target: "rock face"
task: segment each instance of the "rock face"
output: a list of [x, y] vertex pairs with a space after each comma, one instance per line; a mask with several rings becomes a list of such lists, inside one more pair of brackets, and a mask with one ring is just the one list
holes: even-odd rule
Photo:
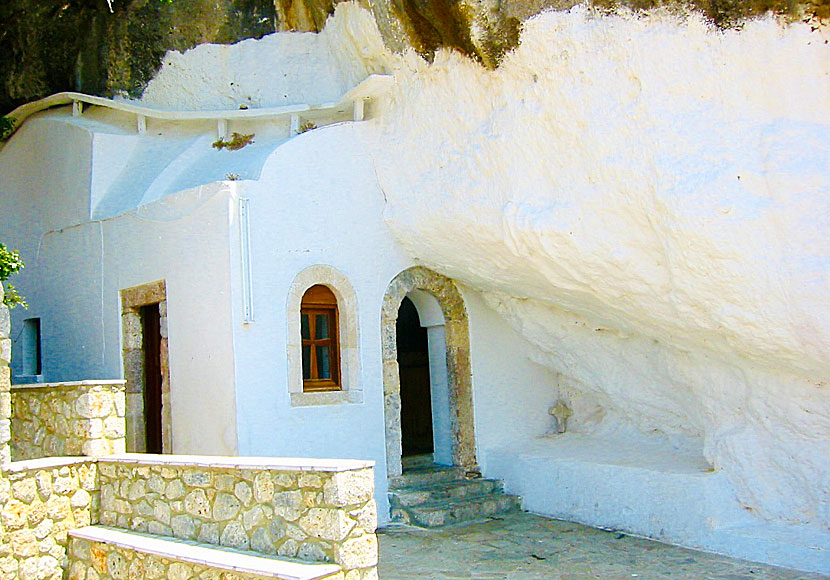
[[232, 43], [245, 38], [260, 37], [275, 30], [275, 9], [272, 0], [195, 0], [186, 2], [169, 0], [112, 0], [112, 13], [105, 0], [10, 0], [0, 5], [0, 20], [3, 24], [0, 45], [5, 56], [0, 63], [0, 112], [5, 113], [20, 104], [58, 92], [72, 90], [101, 95], [138, 95], [158, 68], [166, 51], [172, 49], [183, 50], [204, 42]]
[[[60, 91], [73, 90], [101, 95], [139, 95], [160, 65], [163, 55], [169, 50], [183, 51], [202, 43], [230, 43], [249, 38], [258, 38], [275, 31], [321, 32], [340, 0], [113, 0], [9, 0], [0, 4], [0, 22], [4, 23], [0, 46], [7, 57], [0, 61], [0, 114], [18, 105]], [[574, 0], [359, 0], [362, 6], [372, 12], [386, 46], [398, 53], [410, 47], [431, 61], [438, 48], [448, 48], [472, 57], [489, 68], [496, 68], [505, 54], [517, 46], [523, 22], [547, 9], [566, 10], [579, 3]], [[718, 26], [731, 27], [745, 19], [771, 11], [797, 17], [830, 18], [830, 0], [729, 0], [590, 0], [599, 11], [612, 10], [622, 6], [640, 10], [664, 5], [695, 9]]]
[[579, 9], [568, 13], [548, 13], [526, 22], [520, 44], [493, 73], [456, 54], [439, 53], [431, 65], [411, 60], [396, 70], [397, 89], [375, 132], [366, 131], [377, 147], [376, 167], [387, 201], [386, 218], [399, 240], [421, 263], [488, 295], [488, 303], [537, 348], [534, 359], [559, 373], [558, 394], [573, 411], [567, 430], [610, 434], [631, 429], [695, 440], [714, 469], [726, 472], [746, 509], [772, 520], [830, 525], [830, 504], [824, 491], [830, 474], [826, 442], [830, 436], [830, 309], [827, 290], [830, 286], [830, 204], [830, 115], [827, 30], [813, 32], [804, 24], [783, 28], [771, 19], [748, 23], [742, 30], [715, 33], [700, 19], [601, 17]]

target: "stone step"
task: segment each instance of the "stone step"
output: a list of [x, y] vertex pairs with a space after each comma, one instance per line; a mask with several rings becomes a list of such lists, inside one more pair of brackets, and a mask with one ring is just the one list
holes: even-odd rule
[[86, 577], [91, 578], [86, 572], [89, 568], [97, 570], [96, 578], [138, 578], [150, 576], [150, 568], [154, 571], [152, 577], [175, 578], [202, 578], [208, 571], [246, 575], [253, 580], [277, 579], [282, 580], [313, 580], [343, 578], [340, 566], [333, 564], [309, 563], [285, 560], [250, 552], [128, 531], [96, 525], [69, 531], [69, 580]]
[[394, 476], [389, 479], [389, 484], [390, 488], [398, 489], [404, 487], [423, 486], [456, 480], [465, 478], [466, 473], [463, 468], [452, 467], [448, 466], [433, 466], [435, 465], [424, 468], [406, 470], [402, 475]]
[[402, 466], [404, 471], [415, 469], [420, 469], [429, 468], [434, 466], [434, 454], [430, 453], [426, 454], [405, 456], [401, 459]]
[[518, 511], [521, 509], [520, 499], [516, 496], [495, 493], [461, 500], [452, 500], [419, 505], [407, 508], [400, 507], [391, 509], [392, 520], [412, 525], [424, 527], [440, 527], [470, 521], [480, 520], [495, 515]]
[[478, 478], [480, 479], [462, 479], [417, 486], [410, 486], [389, 489], [389, 499], [392, 507], [411, 507], [424, 504], [452, 500], [458, 500], [503, 492], [502, 483], [497, 480]]

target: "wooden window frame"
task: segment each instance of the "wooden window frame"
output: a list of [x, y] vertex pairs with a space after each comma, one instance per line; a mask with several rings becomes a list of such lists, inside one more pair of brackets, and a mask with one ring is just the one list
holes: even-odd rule
[[[339, 315], [336, 298], [329, 287], [322, 285], [315, 285], [308, 289], [304, 294], [301, 301], [300, 318], [301, 366], [305, 366], [302, 353], [305, 346], [309, 346], [309, 366], [311, 378], [306, 379], [302, 370], [303, 382], [303, 392], [316, 392], [337, 391], [342, 390], [340, 372], [340, 358]], [[326, 342], [330, 349], [329, 357], [331, 372], [331, 378], [325, 379], [314, 378], [317, 372], [316, 359], [316, 346], [322, 342]], [[318, 340], [313, 336], [316, 329], [315, 316], [321, 314], [328, 315], [330, 326], [328, 339]], [[309, 333], [312, 338], [306, 339], [302, 337], [302, 318], [306, 314], [309, 318]], [[325, 288], [324, 297], [319, 297], [320, 291], [314, 291], [318, 287]]]

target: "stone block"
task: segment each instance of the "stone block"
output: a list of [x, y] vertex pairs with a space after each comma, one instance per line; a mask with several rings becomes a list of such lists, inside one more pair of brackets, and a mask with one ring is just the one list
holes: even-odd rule
[[285, 491], [274, 494], [272, 504], [274, 511], [274, 515], [282, 518], [288, 521], [294, 521], [298, 519], [303, 511], [304, 507], [302, 495], [301, 491]]
[[319, 508], [312, 508], [299, 521], [300, 528], [310, 536], [327, 540], [336, 541], [340, 541], [347, 537], [349, 533], [355, 525], [355, 521], [348, 517], [343, 511], [335, 509]]
[[250, 531], [257, 527], [265, 525], [267, 521], [264, 509], [259, 505], [254, 505], [253, 507], [245, 511], [242, 515], [242, 521], [245, 529]]
[[8, 338], [0, 338], [0, 365], [8, 365], [11, 360], [11, 349], [12, 341]]
[[335, 546], [335, 562], [347, 569], [362, 568], [366, 568], [376, 566], [378, 561], [378, 548], [377, 539], [374, 534], [368, 534], [355, 538], [349, 539], [339, 545]]
[[127, 580], [128, 563], [125, 557], [114, 548], [110, 548], [109, 552], [106, 557], [107, 569], [112, 580]]
[[349, 512], [349, 515], [357, 521], [357, 525], [363, 530], [368, 533], [374, 533], [377, 528], [377, 521], [378, 517], [377, 512], [377, 506], [375, 500], [373, 498], [361, 508]]
[[122, 416], [109, 416], [103, 422], [103, 436], [110, 439], [124, 438], [126, 435], [126, 419]]
[[303, 472], [298, 479], [298, 483], [299, 487], [304, 488], [308, 488], [308, 487], [317, 489], [322, 488], [323, 482], [322, 478], [318, 474], [311, 472]]
[[250, 505], [253, 495], [251, 487], [248, 483], [244, 481], [239, 481], [234, 487], [234, 494], [239, 500], [243, 505], [248, 506]]
[[249, 539], [241, 523], [237, 522], [230, 522], [223, 528], [220, 538], [220, 544], [226, 546], [244, 550], [248, 550], [250, 547]]
[[132, 482], [129, 487], [127, 497], [128, 501], [134, 502], [139, 499], [144, 497], [146, 494], [146, 481], [143, 479], [139, 479]]
[[200, 528], [197, 540], [202, 543], [218, 545], [220, 542], [220, 532], [221, 530], [219, 524], [215, 523], [205, 523]]
[[39, 498], [29, 506], [27, 512], [27, 523], [30, 528], [36, 526], [46, 518], [47, 512], [45, 504], [39, 500]]
[[175, 500], [184, 497], [185, 493], [185, 487], [181, 480], [176, 479], [169, 482], [166, 488], [165, 493], [165, 497], [169, 500]]
[[363, 469], [359, 470], [334, 473], [332, 477], [324, 486], [324, 500], [327, 505], [342, 507], [357, 504], [361, 505], [372, 499], [374, 492], [374, 478], [372, 469]]
[[182, 539], [193, 539], [197, 537], [197, 528], [196, 523], [192, 517], [185, 515], [178, 515], [171, 518], [171, 525], [173, 536]]
[[32, 502], [38, 495], [36, 479], [33, 477], [28, 477], [12, 484], [12, 495], [17, 499], [27, 504]]
[[186, 496], [184, 503], [185, 511], [194, 516], [207, 519], [211, 514], [211, 507], [204, 489], [195, 489]]
[[73, 508], [84, 508], [89, 506], [91, 502], [91, 496], [89, 492], [83, 489], [79, 489], [71, 496], [70, 503]]
[[218, 474], [215, 478], [214, 486], [216, 490], [221, 491], [225, 491], [232, 492], [236, 481], [236, 476], [229, 474]]
[[328, 562], [332, 560], [331, 556], [316, 542], [306, 541], [299, 546], [296, 557], [302, 560], [320, 562]]
[[235, 496], [228, 493], [221, 492], [216, 495], [213, 504], [213, 519], [217, 521], [225, 521], [233, 519], [239, 512], [242, 506], [238, 499]]
[[276, 553], [276, 547], [273, 538], [267, 528], [260, 528], [254, 530], [251, 534], [251, 549], [256, 552], [264, 554], [272, 554]]
[[153, 504], [153, 516], [155, 520], [169, 526], [171, 519], [171, 511], [169, 505], [162, 501], [158, 501]]
[[113, 413], [114, 407], [111, 395], [106, 392], [88, 392], [79, 396], [76, 400], [74, 406], [75, 413], [81, 417], [86, 418], [103, 418]]
[[182, 474], [182, 479], [185, 485], [191, 487], [196, 487], [205, 488], [212, 487], [213, 483], [213, 474], [207, 471], [185, 470]]
[[188, 580], [193, 578], [191, 566], [185, 563], [173, 562], [168, 566], [168, 580]]
[[293, 558], [297, 556], [299, 550], [300, 544], [295, 539], [288, 538], [278, 547], [277, 554], [280, 556]]
[[20, 529], [27, 525], [28, 513], [28, 506], [15, 498], [7, 502], [0, 513], [0, 521], [3, 525], [4, 531], [11, 531]]
[[268, 472], [260, 472], [255, 476], [253, 484], [253, 495], [256, 502], [261, 503], [266, 503], [272, 501], [274, 494], [274, 483], [271, 476]]
[[112, 445], [107, 439], [95, 439], [94, 440], [90, 440], [83, 443], [82, 450], [83, 455], [93, 457], [108, 455], [112, 454], [113, 450]]
[[28, 529], [22, 529], [9, 533], [9, 541], [13, 555], [18, 558], [27, 558], [38, 554], [38, 543], [33, 531]]

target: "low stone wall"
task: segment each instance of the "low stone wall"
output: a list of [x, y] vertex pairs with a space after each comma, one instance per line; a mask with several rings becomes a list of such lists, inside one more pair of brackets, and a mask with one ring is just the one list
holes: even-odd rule
[[11, 434], [10, 420], [11, 416], [10, 373], [9, 364], [11, 359], [10, 318], [8, 307], [3, 303], [4, 289], [0, 282], [0, 466], [4, 466], [11, 462], [10, 444]]
[[95, 523], [99, 500], [97, 470], [94, 459], [49, 458], [15, 463], [6, 466], [0, 482], [0, 522], [2, 526], [0, 537], [0, 580], [61, 580], [67, 561], [68, 531]]
[[125, 392], [124, 381], [81, 381], [79, 382], [15, 385], [11, 389], [12, 420], [11, 429], [11, 458], [16, 461], [45, 457], [76, 456], [97, 456], [125, 452]]
[[310, 561], [340, 564], [349, 580], [375, 579], [378, 554], [376, 534], [377, 512], [373, 496], [374, 482], [372, 462], [344, 460], [294, 460], [255, 458], [233, 458], [127, 454], [122, 456], [100, 458], [98, 463], [101, 488], [100, 524], [121, 528]]
[[189, 562], [181, 562], [169, 557], [132, 551], [119, 546], [85, 540], [74, 539], [71, 543], [71, 560], [67, 580], [123, 580], [127, 578], [137, 580], [188, 580], [192, 579], [207, 580], [273, 580], [273, 576], [263, 576], [238, 572], [221, 572], [213, 568]]

